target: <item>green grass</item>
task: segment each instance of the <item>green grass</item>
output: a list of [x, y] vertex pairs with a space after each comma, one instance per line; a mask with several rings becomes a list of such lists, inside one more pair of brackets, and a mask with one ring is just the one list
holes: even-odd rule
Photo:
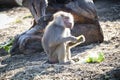
[[9, 53], [13, 43], [14, 39], [15, 38], [11, 38], [11, 39], [7, 41], [2, 44], [0, 44], [0, 50], [2, 48]]

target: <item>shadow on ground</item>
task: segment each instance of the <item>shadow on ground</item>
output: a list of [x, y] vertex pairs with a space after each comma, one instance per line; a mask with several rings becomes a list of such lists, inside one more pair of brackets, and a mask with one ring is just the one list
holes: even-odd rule
[[111, 70], [112, 71], [107, 72], [104, 74], [102, 74], [98, 76], [100, 79], [101, 80], [120, 80], [120, 67], [118, 67]]
[[[98, 0], [94, 2], [96, 3], [95, 4], [97, 8], [98, 16], [100, 16], [100, 19], [99, 20], [104, 22], [108, 21], [112, 21], [110, 22], [119, 20], [120, 22], [120, 1], [118, 0]], [[102, 8], [102, 6], [103, 6], [103, 7]]]

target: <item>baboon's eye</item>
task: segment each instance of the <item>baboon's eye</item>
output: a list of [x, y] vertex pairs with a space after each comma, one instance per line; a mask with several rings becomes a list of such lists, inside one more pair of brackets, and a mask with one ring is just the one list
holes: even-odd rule
[[69, 18], [70, 17], [64, 16], [64, 19], [68, 20]]

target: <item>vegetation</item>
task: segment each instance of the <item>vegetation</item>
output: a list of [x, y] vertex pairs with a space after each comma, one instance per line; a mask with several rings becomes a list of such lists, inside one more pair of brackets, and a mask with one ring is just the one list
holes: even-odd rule
[[105, 59], [104, 54], [105, 53], [101, 52], [97, 54], [94, 53], [89, 55], [88, 55], [86, 59], [85, 58], [85, 62], [89, 63], [93, 63], [98, 62], [98, 63], [103, 61]]
[[12, 38], [2, 44], [0, 44], [0, 49], [2, 49], [2, 48], [9, 53], [13, 43], [14, 39], [15, 38]]

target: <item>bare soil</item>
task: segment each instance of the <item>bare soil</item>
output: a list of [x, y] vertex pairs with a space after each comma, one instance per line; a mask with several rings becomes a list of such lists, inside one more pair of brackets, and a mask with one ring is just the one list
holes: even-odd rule
[[[103, 62], [99, 63], [89, 63], [73, 64], [67, 65], [53, 64], [49, 64], [45, 63], [45, 62], [47, 58], [45, 53], [43, 52], [39, 53], [35, 53], [28, 55], [19, 55], [11, 56], [0, 51], [0, 80], [120, 80], [120, 2], [113, 2], [110, 0], [103, 0], [105, 1], [98, 0], [100, 1], [96, 1], [95, 5], [97, 6], [97, 9], [100, 22], [104, 35], [104, 42], [100, 44], [92, 44], [87, 46], [79, 47], [72, 49], [72, 56], [78, 57], [82, 57], [81, 54], [86, 54], [102, 52], [105, 54], [105, 59]], [[12, 23], [5, 25], [9, 27], [9, 28], [0, 29], [0, 43], [2, 43], [10, 38], [16, 36], [14, 35], [19, 34], [25, 31], [31, 27], [33, 18], [30, 15], [30, 13], [28, 9], [21, 7], [17, 7], [9, 9], [8, 9], [4, 11], [2, 10], [0, 13], [9, 15], [11, 17], [15, 17], [15, 21], [12, 22]]]

